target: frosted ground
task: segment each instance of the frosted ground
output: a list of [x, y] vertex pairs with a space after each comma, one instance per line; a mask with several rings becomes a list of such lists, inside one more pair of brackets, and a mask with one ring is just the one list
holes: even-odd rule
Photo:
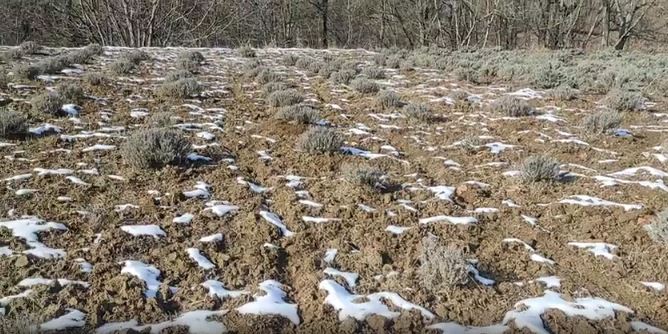
[[[151, 58], [130, 75], [111, 75], [105, 70], [127, 50], [107, 47], [91, 64], [72, 66], [55, 75], [42, 75], [32, 83], [13, 80], [1, 94], [20, 110], [30, 110], [30, 97], [65, 82], [79, 82], [87, 96], [77, 105], [71, 100], [62, 108], [68, 116], [30, 115], [30, 139], [0, 141], [2, 157], [0, 203], [0, 314], [38, 313], [40, 330], [70, 333], [179, 330], [191, 333], [245, 332], [251, 329], [272, 332], [395, 332], [428, 331], [447, 333], [562, 332], [632, 332], [665, 333], [668, 328], [668, 266], [663, 245], [652, 242], [642, 226], [668, 205], [668, 149], [661, 146], [668, 132], [668, 114], [662, 113], [662, 101], [646, 102], [641, 111], [626, 113], [622, 124], [609, 134], [594, 136], [579, 125], [584, 115], [607, 108], [601, 96], [582, 94], [572, 102], [553, 98], [548, 91], [507, 84], [476, 85], [459, 80], [450, 72], [417, 66], [399, 69], [381, 67], [384, 77], [372, 81], [396, 93], [403, 103], [425, 103], [436, 117], [429, 122], [415, 122], [400, 108], [379, 107], [375, 93], [365, 94], [301, 67], [282, 63], [284, 55], [354, 61], [356, 69], [375, 68], [373, 51], [261, 49], [253, 59], [228, 49], [199, 49], [205, 59], [197, 76], [203, 92], [185, 99], [163, 99], [155, 94], [182, 49], [145, 49]], [[247, 74], [260, 65], [294, 86], [319, 113], [318, 125], [335, 129], [345, 140], [338, 153], [321, 155], [302, 152], [295, 147], [299, 137], [310, 126], [277, 120], [259, 78]], [[184, 166], [139, 171], [128, 167], [119, 150], [131, 133], [155, 126], [149, 122], [155, 113], [169, 113], [174, 124], [194, 145]], [[465, 251], [470, 282], [445, 292], [424, 289], [418, 272], [422, 239], [429, 236]], [[526, 185], [519, 181], [521, 161], [533, 154], [547, 154], [559, 160], [559, 182]], [[344, 163], [370, 165], [383, 170], [396, 187], [391, 191], [377, 192], [345, 180], [340, 167]], [[537, 113], [527, 117], [507, 117], [489, 106], [504, 95], [514, 95], [536, 107]], [[82, 82], [82, 75], [92, 72], [106, 73], [108, 81], [97, 87]]]

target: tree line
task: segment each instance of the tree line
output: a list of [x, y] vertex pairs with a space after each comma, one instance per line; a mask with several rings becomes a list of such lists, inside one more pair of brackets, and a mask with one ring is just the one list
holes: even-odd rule
[[668, 0], [0, 0], [0, 44], [15, 45], [27, 40], [55, 46], [77, 46], [91, 43], [130, 47], [169, 46], [228, 47], [248, 44], [253, 46], [370, 48], [387, 47], [415, 48], [434, 46], [453, 49], [495, 47], [507, 49], [537, 47], [553, 49], [570, 48], [613, 47], [620, 50], [627, 48], [630, 42], [645, 45], [657, 45], [666, 41]]

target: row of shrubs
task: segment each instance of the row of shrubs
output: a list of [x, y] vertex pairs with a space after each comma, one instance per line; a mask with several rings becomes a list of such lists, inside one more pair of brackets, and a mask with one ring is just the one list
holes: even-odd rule
[[664, 55], [639, 52], [623, 52], [609, 49], [596, 52], [586, 53], [581, 50], [539, 51], [532, 50], [468, 49], [453, 51], [427, 47], [411, 51], [394, 48], [381, 50], [373, 59], [380, 66], [407, 69], [414, 67], [433, 68], [456, 74], [459, 79], [483, 84], [491, 80], [500, 80], [508, 82], [524, 83], [542, 89], [561, 87], [572, 87], [591, 93], [604, 94], [614, 89], [634, 91], [644, 90], [666, 96], [668, 59]]
[[70, 67], [74, 64], [84, 64], [89, 62], [95, 56], [100, 55], [103, 51], [102, 47], [97, 44], [92, 44], [80, 49], [73, 50], [63, 54], [46, 58], [34, 64], [26, 64], [18, 63], [14, 65], [13, 72], [15, 76], [22, 79], [33, 80], [39, 75], [60, 73], [65, 68]]

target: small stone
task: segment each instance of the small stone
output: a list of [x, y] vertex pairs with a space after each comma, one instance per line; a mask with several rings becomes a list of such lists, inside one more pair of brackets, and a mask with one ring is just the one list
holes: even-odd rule
[[22, 255], [16, 258], [14, 263], [16, 267], [25, 267], [29, 265], [30, 263], [28, 256]]

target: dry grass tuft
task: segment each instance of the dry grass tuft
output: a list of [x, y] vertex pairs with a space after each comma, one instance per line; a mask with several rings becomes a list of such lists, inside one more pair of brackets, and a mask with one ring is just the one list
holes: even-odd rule
[[533, 115], [535, 113], [535, 109], [529, 105], [527, 101], [517, 97], [509, 95], [504, 95], [504, 96], [494, 101], [491, 105], [492, 110], [506, 115], [510, 117], [524, 117]]
[[460, 250], [454, 247], [448, 247], [440, 245], [437, 238], [431, 236], [422, 239], [422, 252], [419, 258], [421, 264], [418, 270], [422, 287], [429, 291], [437, 292], [450, 290], [459, 286], [463, 286], [470, 282], [469, 270], [470, 264], [468, 263]]
[[138, 130], [128, 137], [121, 149], [122, 155], [126, 162], [132, 167], [138, 169], [159, 169], [167, 165], [179, 165], [186, 162], [188, 154], [193, 150], [188, 140], [175, 130], [157, 128], [157, 129]]
[[664, 210], [657, 214], [652, 223], [645, 225], [644, 228], [652, 240], [658, 243], [668, 245], [668, 209], [664, 209]]
[[301, 135], [298, 140], [298, 148], [305, 152], [313, 154], [326, 154], [339, 152], [344, 142], [342, 137], [334, 130], [326, 127], [313, 127]]
[[542, 155], [536, 155], [528, 158], [520, 165], [520, 178], [523, 183], [531, 183], [544, 181], [551, 182], [559, 179], [560, 164], [556, 159]]
[[313, 124], [321, 120], [318, 110], [312, 107], [307, 105], [298, 104], [284, 107], [280, 109], [276, 116], [280, 120], [288, 122], [294, 122], [302, 124]]
[[294, 89], [287, 89], [285, 90], [281, 90], [273, 92], [268, 96], [268, 102], [270, 106], [275, 107], [284, 107], [296, 104], [301, 103], [304, 99], [303, 95]]
[[584, 129], [587, 134], [603, 134], [608, 132], [620, 126], [622, 122], [623, 118], [621, 114], [615, 111], [604, 111], [593, 114], [588, 115], [582, 120], [581, 125]]
[[25, 116], [18, 112], [5, 108], [0, 108], [0, 138], [12, 138], [21, 137], [27, 134], [28, 128], [27, 120]]

